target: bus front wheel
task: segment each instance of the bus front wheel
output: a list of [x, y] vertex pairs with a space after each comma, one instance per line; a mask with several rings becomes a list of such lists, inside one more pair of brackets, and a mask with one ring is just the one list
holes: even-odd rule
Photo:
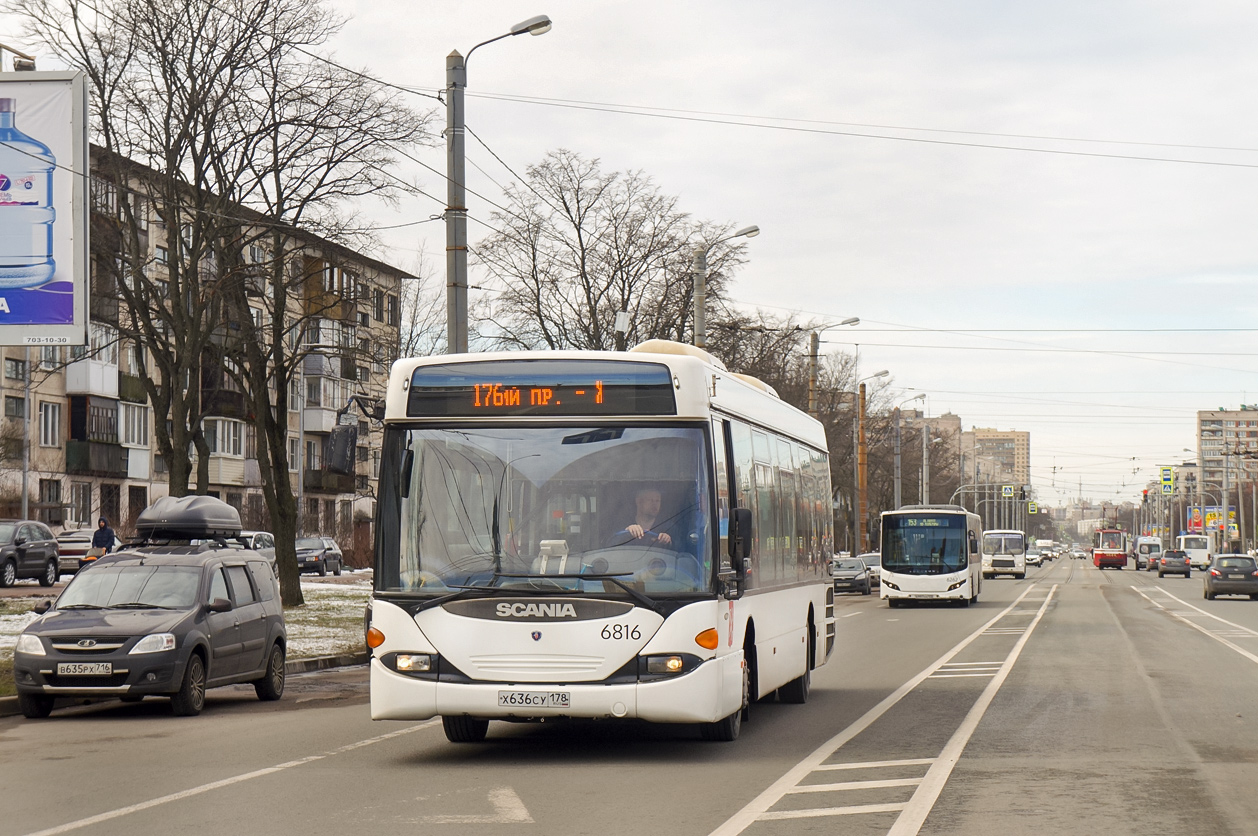
[[482, 720], [464, 716], [456, 716], [442, 715], [443, 728], [448, 740], [455, 743], [474, 743], [481, 742], [485, 739], [489, 724], [489, 720]]

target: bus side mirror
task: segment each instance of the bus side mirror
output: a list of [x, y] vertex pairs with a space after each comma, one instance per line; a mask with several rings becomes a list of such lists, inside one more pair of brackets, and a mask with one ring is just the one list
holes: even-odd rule
[[733, 508], [731, 516], [731, 533], [732, 563], [737, 576], [740, 580], [746, 576], [746, 561], [751, 555], [752, 533], [752, 513], [750, 509], [744, 508]]
[[975, 538], [971, 537], [970, 542], [969, 548], [971, 553], [977, 553], [979, 550], [978, 542]]

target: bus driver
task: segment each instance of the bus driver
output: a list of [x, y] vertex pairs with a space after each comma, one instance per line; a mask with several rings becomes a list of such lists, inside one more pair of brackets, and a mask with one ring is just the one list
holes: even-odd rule
[[644, 539], [652, 540], [654, 545], [671, 546], [672, 537], [666, 532], [652, 530], [660, 514], [662, 497], [659, 490], [652, 488], [645, 488], [636, 492], [635, 497], [636, 512], [633, 522], [613, 537], [614, 545], [623, 545], [633, 540]]

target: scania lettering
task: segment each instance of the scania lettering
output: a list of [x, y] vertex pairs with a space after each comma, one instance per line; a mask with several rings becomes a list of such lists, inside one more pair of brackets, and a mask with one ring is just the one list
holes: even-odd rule
[[887, 600], [889, 607], [896, 607], [906, 600], [949, 601], [965, 606], [978, 602], [982, 583], [979, 537], [981, 519], [958, 505], [916, 505], [882, 513], [880, 597]]
[[751, 703], [776, 691], [780, 702], [801, 703], [808, 698], [812, 669], [825, 663], [834, 650], [832, 496], [822, 424], [784, 402], [763, 382], [729, 372], [700, 348], [653, 340], [628, 352], [503, 352], [403, 360], [394, 364], [389, 382], [376, 522], [375, 579], [369, 626], [372, 717], [383, 721], [440, 717], [451, 742], [483, 740], [492, 720], [533, 721], [555, 718], [633, 718], [662, 723], [694, 723], [708, 739], [734, 740]]

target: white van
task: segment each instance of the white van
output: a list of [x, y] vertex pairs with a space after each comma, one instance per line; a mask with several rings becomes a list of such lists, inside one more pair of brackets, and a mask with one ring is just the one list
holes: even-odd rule
[[1177, 548], [1185, 552], [1189, 559], [1191, 567], [1204, 570], [1211, 564], [1213, 556], [1213, 536], [1209, 534], [1191, 534], [1177, 536]]
[[1161, 538], [1149, 536], [1137, 537], [1135, 548], [1135, 561], [1137, 570], [1143, 570], [1149, 568], [1150, 561], [1160, 559], [1162, 550]]
[[984, 578], [990, 578], [1002, 574], [1007, 574], [1019, 578], [1024, 578], [1026, 573], [1026, 540], [1024, 532], [1017, 530], [989, 530], [983, 532], [982, 545], [982, 572]]

